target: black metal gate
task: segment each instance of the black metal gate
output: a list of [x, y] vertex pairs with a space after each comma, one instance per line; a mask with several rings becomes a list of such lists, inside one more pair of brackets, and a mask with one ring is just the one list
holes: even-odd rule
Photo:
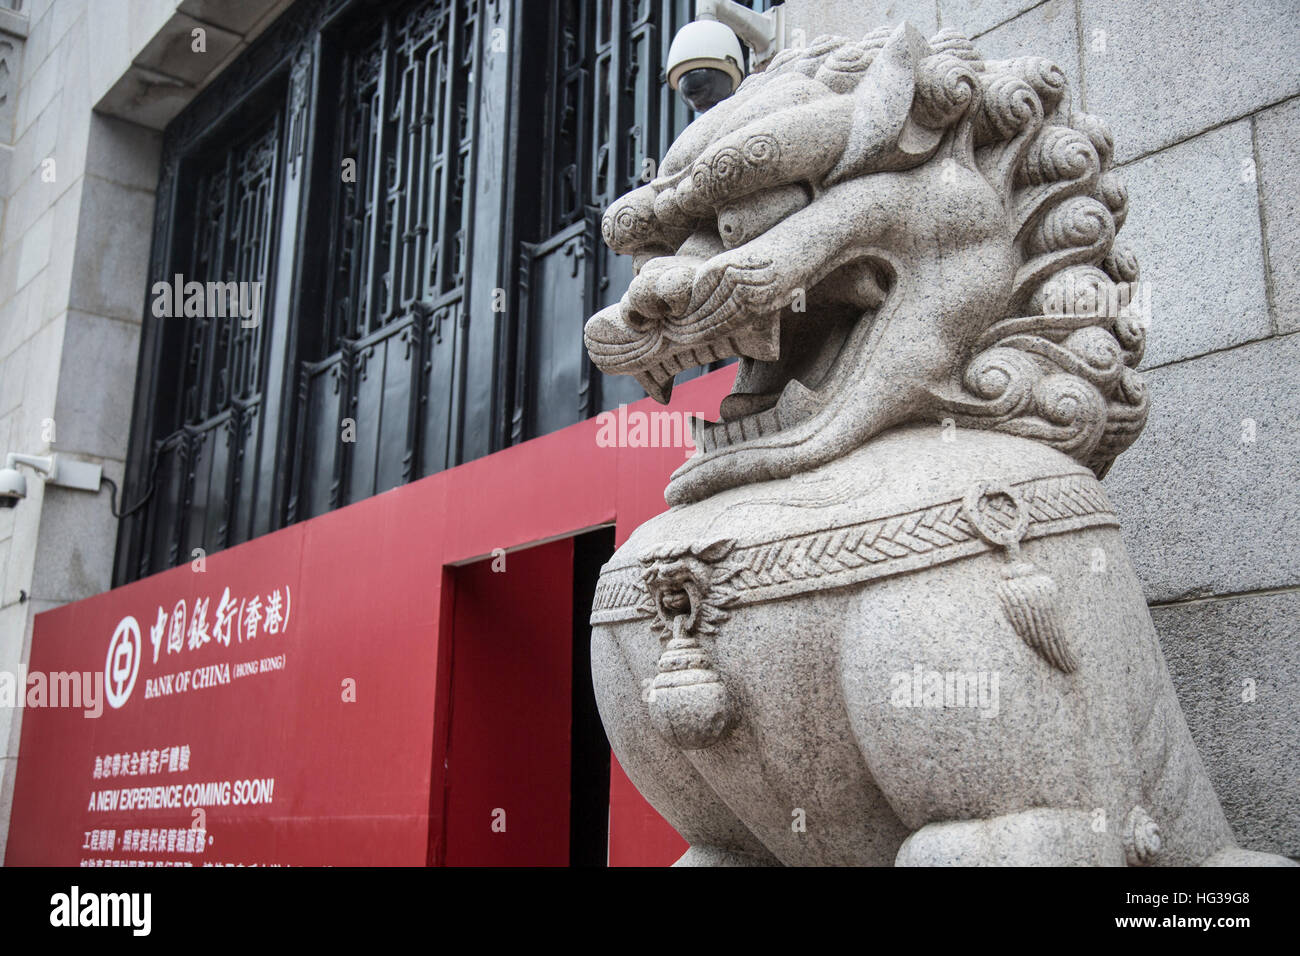
[[[654, 175], [654, 164], [691, 117], [663, 83], [662, 65], [674, 32], [689, 19], [690, 0], [299, 0], [168, 127], [165, 137], [125, 498], [149, 502], [121, 523], [115, 579], [119, 584], [318, 514], [643, 397], [633, 380], [601, 376], [586, 358], [581, 335], [585, 318], [617, 297], [631, 278], [631, 263], [609, 253], [599, 241], [599, 214], [616, 196]], [[178, 277], [185, 282], [259, 284], [258, 322], [210, 312], [157, 316], [151, 290]]]

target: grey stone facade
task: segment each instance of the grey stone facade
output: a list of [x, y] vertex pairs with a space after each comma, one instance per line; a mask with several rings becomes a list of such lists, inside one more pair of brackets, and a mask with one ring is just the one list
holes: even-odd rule
[[[791, 25], [809, 35], [910, 20], [925, 34], [939, 26], [964, 29], [987, 56], [1032, 52], [1055, 57], [1079, 92], [1081, 105], [1110, 121], [1133, 212], [1123, 234], [1137, 252], [1153, 297], [1153, 320], [1143, 369], [1153, 395], [1150, 425], [1104, 482], [1120, 514], [1191, 730], [1242, 846], [1300, 857], [1300, 756], [1293, 741], [1300, 712], [1297, 595], [1300, 573], [1300, 405], [1295, 386], [1300, 346], [1300, 165], [1295, 153], [1300, 107], [1300, 23], [1293, 0], [1134, 3], [1129, 0], [789, 0]], [[97, 462], [117, 480], [125, 457], [157, 173], [159, 130], [287, 4], [285, 0], [24, 0], [21, 13], [0, 12], [0, 452], [63, 453]], [[0, 511], [0, 670], [17, 671], [28, 658], [33, 614], [108, 588], [116, 527], [105, 498], [32, 483], [22, 507]], [[0, 709], [0, 859], [3, 855], [22, 712]], [[209, 53], [196, 62], [181, 40], [200, 22], [209, 28]]]

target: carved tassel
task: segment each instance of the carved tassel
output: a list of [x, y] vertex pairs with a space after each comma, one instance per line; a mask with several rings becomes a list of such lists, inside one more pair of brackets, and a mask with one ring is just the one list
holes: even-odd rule
[[998, 583], [997, 593], [1004, 612], [1015, 630], [1026, 644], [1053, 666], [1067, 674], [1075, 671], [1080, 663], [1068, 646], [1061, 622], [1058, 604], [1058, 587], [1051, 577], [1013, 551], [1012, 562], [1004, 580]]
[[1022, 555], [1020, 544], [1028, 529], [1030, 512], [1015, 489], [1002, 481], [994, 479], [975, 482], [963, 498], [962, 513], [974, 531], [988, 543], [1005, 551], [1010, 563], [996, 589], [1004, 613], [1021, 639], [1051, 665], [1065, 673], [1073, 673], [1079, 666], [1078, 660], [1067, 645], [1057, 600], [1059, 591], [1054, 580]]

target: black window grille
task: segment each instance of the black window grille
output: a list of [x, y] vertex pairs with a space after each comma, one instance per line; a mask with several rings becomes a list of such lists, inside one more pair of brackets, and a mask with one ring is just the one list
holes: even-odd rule
[[[206, 288], [203, 312], [189, 320], [183, 388], [184, 424], [195, 428], [237, 404], [256, 401], [260, 393], [261, 342], [260, 301], [253, 302], [252, 289], [262, 290], [269, 276], [270, 255], [275, 233], [275, 173], [279, 131], [277, 118], [223, 155], [220, 162], [197, 177], [194, 193], [194, 232], [188, 267], [182, 274], [205, 285], [211, 280], [223, 284], [212, 298], [226, 316], [208, 315]], [[245, 279], [250, 285], [243, 301], [249, 308], [249, 317], [239, 316], [239, 291], [227, 295], [227, 283]], [[227, 321], [235, 316], [244, 321]]]
[[336, 204], [332, 306], [332, 349], [378, 330], [420, 303], [430, 303], [462, 290], [466, 231], [464, 194], [471, 146], [468, 135], [468, 92], [475, 18], [472, 6], [423, 2], [370, 29], [364, 40], [343, 53], [344, 86], [338, 123], [339, 167], [351, 159], [359, 169], [382, 172], [356, 184], [344, 179]]
[[473, 153], [471, 92], [477, 54], [479, 4], [461, 0], [426, 0], [388, 7], [340, 44], [335, 60], [340, 84], [333, 118], [335, 179], [329, 249], [328, 334], [299, 370], [299, 443], [287, 520], [313, 516], [436, 471], [461, 460], [452, 415], [457, 375], [495, 373], [491, 365], [470, 372], [457, 363], [458, 329], [465, 316], [466, 243], [473, 206], [466, 201]]
[[616, 298], [631, 276], [630, 265], [599, 244], [599, 215], [612, 199], [644, 179], [691, 115], [662, 82], [662, 65], [674, 32], [689, 19], [691, 0], [299, 0], [171, 124], [165, 133], [150, 281], [258, 285], [257, 321], [211, 311], [162, 317], [146, 304], [125, 499], [148, 502], [121, 523], [116, 576], [119, 584], [242, 541], [643, 397], [634, 381], [600, 375], [585, 356], [580, 332], [587, 315]]

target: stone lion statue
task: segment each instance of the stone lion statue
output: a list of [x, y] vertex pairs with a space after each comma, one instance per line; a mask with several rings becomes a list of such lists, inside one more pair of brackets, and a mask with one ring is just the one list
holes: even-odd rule
[[948, 30], [927, 41], [908, 24], [854, 40], [831, 36], [783, 53], [685, 131], [665, 156], [659, 178], [617, 200], [602, 220], [606, 244], [635, 258], [636, 276], [621, 301], [587, 321], [585, 345], [602, 371], [635, 376], [653, 398], [667, 402], [676, 372], [736, 355], [739, 374], [717, 422], [696, 422], [696, 451], [667, 485], [668, 511], [640, 527], [602, 570], [592, 615], [595, 694], [614, 750], [635, 785], [691, 845], [680, 864], [1253, 864], [1289, 861], [1237, 848], [1182, 715], [1115, 513], [1098, 480], [1144, 426], [1148, 402], [1138, 373], [1145, 333], [1135, 256], [1115, 240], [1128, 208], [1105, 123], [1073, 109], [1064, 72], [1044, 58], [984, 61], [966, 38]]

